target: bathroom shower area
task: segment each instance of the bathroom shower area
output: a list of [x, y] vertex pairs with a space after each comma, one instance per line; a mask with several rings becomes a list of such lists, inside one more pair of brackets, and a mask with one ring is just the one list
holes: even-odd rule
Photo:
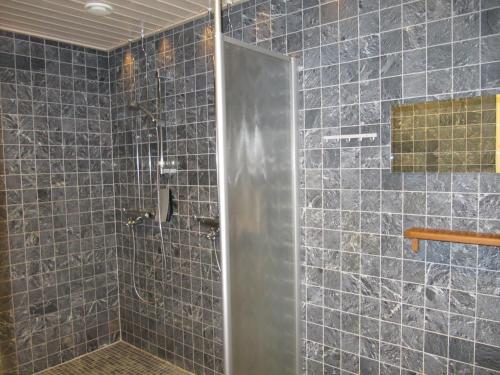
[[170, 361], [180, 367], [199, 373], [221, 373], [223, 366], [223, 357], [221, 255], [217, 248], [219, 226], [218, 221], [213, 65], [212, 54], [213, 49], [212, 26], [206, 13], [184, 30], [183, 25], [148, 38], [141, 38], [114, 51], [110, 57], [112, 81], [111, 106], [116, 118], [114, 129], [116, 196], [117, 228], [117, 257], [120, 290], [124, 291], [120, 299], [121, 335], [123, 340]]
[[0, 0], [0, 375], [146, 374], [153, 375], [500, 375], [500, 1], [494, 0], [106, 0]]

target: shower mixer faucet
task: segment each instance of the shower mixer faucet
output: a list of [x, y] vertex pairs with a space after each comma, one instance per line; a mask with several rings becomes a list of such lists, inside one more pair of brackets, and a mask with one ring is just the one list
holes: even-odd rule
[[220, 230], [220, 226], [218, 217], [214, 218], [210, 217], [206, 217], [194, 216], [194, 219], [202, 225], [207, 226], [210, 228], [209, 232], [205, 234], [205, 238], [212, 241], [216, 239], [218, 237]]
[[130, 217], [127, 219], [126, 226], [130, 227], [133, 226], [137, 225], [143, 222], [143, 217], [141, 216], [135, 217], [137, 218]]
[[210, 230], [205, 236], [208, 240], [213, 241], [218, 237], [220, 230], [220, 228], [218, 227], [212, 227]]
[[155, 213], [151, 211], [144, 210], [140, 210], [132, 209], [133, 210], [122, 209], [123, 212], [126, 217], [126, 221], [125, 223], [128, 227], [133, 226], [140, 224], [144, 222], [144, 219], [151, 219], [151, 220], [155, 218]]

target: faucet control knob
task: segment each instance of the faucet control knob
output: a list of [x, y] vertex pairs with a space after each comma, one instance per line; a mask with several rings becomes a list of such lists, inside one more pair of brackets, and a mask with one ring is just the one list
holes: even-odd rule
[[212, 241], [216, 239], [219, 233], [219, 228], [213, 227], [212, 227], [208, 233], [207, 233], [205, 237], [209, 240], [213, 240]]

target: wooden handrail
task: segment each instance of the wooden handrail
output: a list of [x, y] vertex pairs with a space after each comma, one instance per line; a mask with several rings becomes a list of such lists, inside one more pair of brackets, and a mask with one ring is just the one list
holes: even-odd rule
[[500, 246], [500, 234], [475, 232], [457, 231], [440, 229], [414, 228], [407, 229], [404, 233], [404, 237], [412, 239], [412, 250], [417, 253], [419, 249], [419, 240], [427, 240], [448, 242], [483, 245], [490, 246]]

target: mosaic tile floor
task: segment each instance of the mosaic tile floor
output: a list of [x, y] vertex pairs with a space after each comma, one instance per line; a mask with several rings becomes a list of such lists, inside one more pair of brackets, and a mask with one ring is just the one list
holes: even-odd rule
[[81, 357], [39, 373], [37, 375], [143, 375], [193, 375], [163, 360], [123, 342], [119, 342]]

